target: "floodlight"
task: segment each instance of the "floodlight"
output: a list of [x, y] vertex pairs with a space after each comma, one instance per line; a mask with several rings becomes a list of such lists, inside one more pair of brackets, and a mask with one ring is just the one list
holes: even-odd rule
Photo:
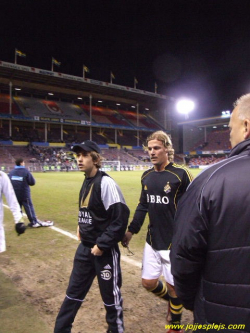
[[231, 114], [230, 111], [226, 110], [228, 111], [222, 111], [222, 116], [220, 117], [226, 118], [230, 117]]
[[190, 100], [186, 99], [182, 99], [178, 101], [176, 105], [176, 108], [179, 113], [187, 115], [189, 114], [189, 112], [193, 111], [193, 110], [195, 106], [194, 102]]

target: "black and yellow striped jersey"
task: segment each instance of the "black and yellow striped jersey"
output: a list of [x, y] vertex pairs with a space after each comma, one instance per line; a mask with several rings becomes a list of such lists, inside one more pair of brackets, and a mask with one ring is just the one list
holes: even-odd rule
[[140, 200], [132, 221], [129, 226], [128, 230], [134, 234], [139, 232], [144, 221], [146, 214], [149, 213], [149, 222], [146, 242], [156, 250], [165, 250], [169, 249], [172, 241], [174, 217], [179, 199], [186, 190], [193, 178], [188, 169], [183, 166], [171, 162], [166, 166], [164, 171], [158, 172], [153, 168], [150, 169], [144, 172], [141, 179], [141, 187], [142, 185]]

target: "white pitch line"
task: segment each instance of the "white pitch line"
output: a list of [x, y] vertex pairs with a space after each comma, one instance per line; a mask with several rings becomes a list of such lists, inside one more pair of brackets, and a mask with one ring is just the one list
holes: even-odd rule
[[[76, 235], [74, 235], [69, 232], [54, 226], [53, 226], [49, 227], [49, 228], [54, 230], [62, 234], [78, 241], [79, 241]], [[127, 257], [123, 255], [121, 255], [121, 259], [126, 262], [137, 267], [141, 268], [141, 263], [137, 261]]]
[[[68, 237], [78, 241], [78, 240], [77, 236], [69, 232], [54, 226], [52, 226], [47, 228], [52, 229], [54, 229], [53, 230], [62, 234]], [[128, 256], [121, 255], [121, 259], [127, 263], [128, 263], [139, 268], [141, 268], [141, 262], [139, 262], [130, 258], [126, 257]], [[7, 205], [3, 204], [4, 207], [8, 209], [10, 209]]]
[[53, 226], [49, 227], [49, 228], [54, 230], [60, 233], [73, 239], [78, 240], [77, 236], [72, 234], [69, 232], [54, 226]]
[[121, 259], [126, 262], [141, 269], [142, 267], [142, 263], [130, 258], [123, 255], [121, 255]]

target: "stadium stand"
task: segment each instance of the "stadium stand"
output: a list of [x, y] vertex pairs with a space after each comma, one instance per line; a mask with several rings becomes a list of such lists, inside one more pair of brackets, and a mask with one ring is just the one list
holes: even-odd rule
[[196, 157], [191, 158], [188, 164], [189, 167], [196, 166], [200, 166], [211, 165], [216, 163], [226, 158], [226, 156], [216, 157], [212, 155], [212, 156], [207, 157], [203, 157], [199, 156], [198, 158]]
[[[13, 114], [19, 114], [20, 118], [25, 117], [30, 119], [59, 122], [61, 118], [68, 121], [73, 120], [85, 121], [89, 126], [90, 122], [90, 107], [89, 105], [41, 99], [32, 97], [20, 96], [13, 96]], [[113, 109], [96, 106], [92, 106], [92, 124], [95, 125], [124, 129], [133, 129], [137, 128], [137, 114], [133, 112], [121, 110], [113, 110]], [[158, 130], [163, 128], [150, 116], [143, 114], [139, 114], [139, 127], [145, 130]], [[0, 111], [7, 114], [9, 113], [9, 102], [8, 95], [4, 94], [0, 94], [0, 101], [4, 101], [0, 105]], [[50, 135], [49, 139], [54, 139]]]
[[[130, 124], [120, 115], [118, 111], [107, 108], [92, 106], [92, 115], [93, 119], [96, 123], [103, 124], [111, 124], [124, 127], [131, 127], [131, 124]], [[90, 114], [90, 106], [88, 105], [80, 105], [83, 110], [85, 110], [88, 115]]]
[[134, 150], [136, 149], [130, 149], [129, 151], [128, 149], [128, 154], [129, 154], [137, 159], [137, 160], [142, 161], [149, 161], [149, 157], [147, 152], [146, 152], [142, 149]]
[[89, 116], [81, 109], [79, 105], [71, 103], [65, 102], [48, 100], [44, 100], [36, 98], [28, 97], [22, 97], [16, 96], [18, 97], [14, 97], [14, 100], [18, 106], [24, 116], [29, 117], [52, 117], [50, 116], [57, 117], [61, 117], [67, 119], [77, 119], [82, 120], [89, 121]]
[[223, 129], [221, 130], [214, 130], [207, 133], [207, 140], [208, 141], [204, 142], [205, 141], [200, 139], [191, 150], [221, 150], [230, 149], [229, 134], [229, 130], [227, 129]]
[[[10, 96], [6, 94], [1, 93], [0, 96], [0, 110], [2, 114], [10, 115]], [[11, 111], [13, 115], [21, 115], [21, 113], [19, 107], [14, 103], [12, 103], [12, 109]]]
[[[227, 121], [217, 117], [179, 123], [174, 120], [173, 107], [173, 99], [164, 95], [80, 77], [0, 61], [0, 159], [1, 167], [8, 166], [13, 167], [13, 160], [22, 154], [29, 163], [31, 168], [41, 168], [43, 164], [52, 167], [62, 166], [70, 160], [65, 160], [66, 152], [72, 144], [91, 139], [97, 142], [101, 147], [105, 161], [118, 161], [124, 166], [132, 165], [137, 166], [141, 165], [146, 166], [148, 162], [148, 154], [141, 148], [147, 136], [154, 131], [163, 129], [173, 136], [175, 151], [180, 154], [175, 156], [175, 162], [180, 163], [187, 159], [190, 163], [192, 156], [194, 165], [201, 163], [211, 163], [216, 160], [213, 156], [220, 157], [213, 151], [224, 151], [224, 156], [229, 148], [228, 130], [211, 129], [218, 124], [222, 127]], [[182, 126], [182, 135], [179, 127]], [[206, 151], [206, 156], [201, 155]], [[102, 100], [102, 104], [98, 103]]]
[[[141, 127], [148, 129], [149, 129], [159, 130], [163, 128], [159, 125], [157, 127], [156, 122], [155, 122], [150, 118], [149, 118], [144, 114], [139, 114], [139, 122], [138, 126]], [[133, 126], [137, 127], [137, 116], [135, 112], [125, 111], [121, 110], [119, 111], [124, 117], [124, 118], [128, 120]]]

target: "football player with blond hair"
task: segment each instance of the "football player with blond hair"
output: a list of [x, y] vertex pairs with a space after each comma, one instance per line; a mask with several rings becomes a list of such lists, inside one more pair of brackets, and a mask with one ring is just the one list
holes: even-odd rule
[[[185, 167], [174, 163], [174, 151], [170, 137], [164, 131], [158, 131], [153, 133], [147, 138], [145, 148], [148, 152], [153, 167], [143, 173], [141, 180], [141, 196], [132, 221], [129, 226], [122, 243], [124, 247], [128, 246], [133, 234], [137, 234], [141, 228], [147, 212], [149, 216], [149, 223], [143, 257], [142, 278], [142, 286], [157, 296], [169, 301], [169, 310], [171, 323], [177, 325], [181, 323], [182, 306], [181, 301], [177, 298], [174, 287], [173, 277], [171, 273], [171, 265], [169, 256], [173, 232], [173, 226], [174, 216], [179, 199], [186, 190], [192, 179], [191, 175]], [[166, 283], [160, 280], [160, 275], [163, 275]]]

